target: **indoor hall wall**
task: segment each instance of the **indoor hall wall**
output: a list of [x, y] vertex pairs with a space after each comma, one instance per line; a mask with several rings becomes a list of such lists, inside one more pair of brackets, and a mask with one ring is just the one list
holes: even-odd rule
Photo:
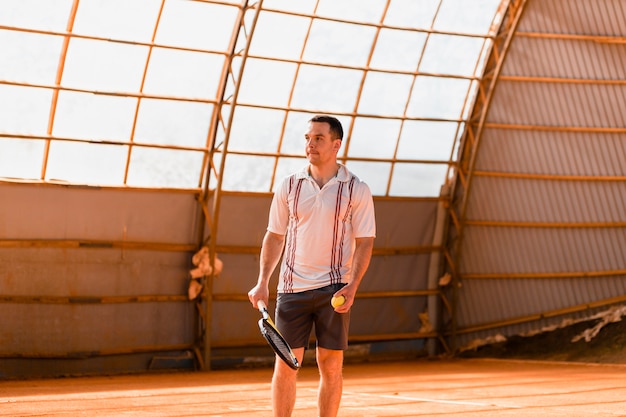
[[[0, 313], [4, 318], [0, 323], [0, 378], [139, 372], [154, 369], [195, 369], [193, 346], [198, 322], [195, 303], [187, 299], [191, 259], [197, 247], [200, 210], [194, 193], [179, 191], [115, 189], [15, 183], [0, 183]], [[390, 291], [399, 292], [426, 289], [437, 204], [437, 200], [388, 199], [376, 198], [377, 234], [374, 257], [359, 292], [371, 297], [359, 299], [353, 310], [351, 334], [364, 355], [422, 349], [424, 340], [414, 339], [394, 343], [394, 335], [419, 332], [421, 325], [418, 315], [426, 310], [426, 296], [376, 296]], [[210, 338], [214, 357], [226, 356], [238, 363], [247, 359], [241, 349], [253, 348], [263, 354], [270, 353], [257, 329], [258, 312], [247, 301], [247, 291], [254, 285], [258, 272], [258, 258], [271, 200], [271, 194], [225, 194], [221, 196], [216, 245], [217, 255], [224, 263], [222, 274], [213, 279], [212, 292]], [[276, 273], [269, 288], [275, 293]], [[207, 205], [211, 211], [215, 200], [210, 199]]]
[[463, 285], [458, 290], [457, 316], [458, 347], [473, 346], [490, 338], [535, 333], [586, 318], [626, 302], [626, 236], [624, 232], [626, 192], [626, 126], [625, 122], [626, 86], [623, 81], [626, 46], [621, 40], [626, 36], [626, 2], [609, 0], [590, 2], [583, 0], [528, 0], [502, 66], [477, 149], [466, 209], [461, 261], [456, 267]]
[[194, 338], [194, 307], [186, 298], [191, 255], [195, 246], [198, 211], [194, 195], [175, 192], [3, 183], [0, 187], [0, 314], [0, 377], [41, 376], [140, 371], [161, 366], [189, 366], [193, 360], [158, 360], [175, 355], [186, 357], [184, 346], [191, 346]]

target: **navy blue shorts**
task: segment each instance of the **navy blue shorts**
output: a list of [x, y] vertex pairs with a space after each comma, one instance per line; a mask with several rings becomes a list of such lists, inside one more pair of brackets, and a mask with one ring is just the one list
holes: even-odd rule
[[341, 314], [335, 312], [330, 303], [333, 294], [346, 284], [333, 284], [322, 288], [296, 293], [279, 293], [277, 297], [275, 320], [277, 327], [292, 348], [308, 347], [311, 334], [314, 327], [317, 346], [333, 350], [345, 350], [348, 346], [348, 335], [350, 316], [350, 312]]

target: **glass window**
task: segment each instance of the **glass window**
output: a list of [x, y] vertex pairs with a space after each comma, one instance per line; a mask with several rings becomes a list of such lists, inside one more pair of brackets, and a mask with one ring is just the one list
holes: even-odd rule
[[143, 99], [140, 103], [134, 140], [134, 142], [168, 145], [173, 145], [195, 147], [205, 147], [207, 142], [209, 126], [214, 106], [206, 103], [166, 100]]
[[148, 51], [148, 47], [82, 39], [72, 39], [69, 44], [66, 61], [64, 65], [62, 86], [99, 91], [128, 92], [138, 91], [140, 86]]
[[293, 12], [302, 13], [312, 13], [316, 5], [317, 0], [300, 0], [296, 1], [290, 0], [264, 0], [263, 6], [267, 9], [275, 9]]
[[226, 156], [222, 185], [223, 190], [258, 192], [269, 192], [271, 184], [271, 178], [273, 174], [275, 158], [271, 157], [264, 157], [245, 155], [231, 154]]
[[390, 3], [384, 22], [387, 25], [393, 26], [408, 27], [422, 29], [430, 29], [434, 18], [440, 4], [441, 0], [393, 0]]
[[413, 88], [407, 112], [408, 117], [425, 118], [435, 118], [456, 120], [460, 118], [462, 114], [470, 81], [465, 79], [425, 76], [418, 76], [415, 84]]
[[361, 117], [355, 119], [353, 131], [349, 139], [349, 148], [348, 157], [381, 158], [393, 158], [398, 140], [398, 136], [400, 128], [400, 120], [376, 118], [365, 118]]
[[187, 188], [197, 188], [199, 184], [200, 173], [202, 172], [203, 152], [152, 148], [133, 146], [131, 154], [127, 184], [131, 186], [144, 187]]
[[0, 79], [6, 80], [50, 85], [54, 84], [63, 39], [59, 36], [45, 36], [38, 34], [6, 30], [0, 30], [0, 63]]
[[19, 134], [47, 135], [47, 131], [52, 93], [51, 89], [24, 87], [0, 84], [0, 132]]
[[4, 26], [28, 28], [61, 32], [65, 32], [73, 0], [2, 0], [0, 3], [0, 25]]
[[156, 42], [158, 44], [212, 51], [226, 51], [230, 41], [232, 31], [238, 12], [238, 7], [195, 1], [167, 1], [165, 5], [157, 31]]
[[500, 0], [474, 0], [470, 1], [464, 0], [443, 0], [434, 25], [435, 30], [477, 34], [486, 34], [488, 33], [496, 12], [501, 2]]
[[110, 39], [121, 39], [140, 42], [150, 42], [158, 15], [160, 2], [149, 0], [80, 0], [73, 28], [75, 33]]
[[414, 121], [406, 121], [403, 126], [397, 153], [397, 159], [404, 159], [443, 161], [449, 160], [459, 125], [458, 123], [450, 122]]
[[115, 185], [123, 183], [124, 169], [128, 153], [128, 147], [90, 143], [62, 141], [51, 141], [46, 172], [46, 180], [58, 180], [81, 184]]
[[[150, 95], [156, 95], [193, 98], [209, 100], [215, 100], [224, 62], [224, 56], [215, 54], [176, 50], [161, 48], [154, 48], [151, 55], [143, 92]], [[146, 62], [141, 62], [144, 67]]]
[[362, 71], [306, 65], [302, 65], [293, 92], [292, 106], [317, 112], [338, 113], [353, 112], [363, 73]]
[[310, 19], [304, 17], [287, 15], [278, 13], [261, 12], [255, 30], [254, 36], [251, 42], [250, 53], [253, 56], [260, 56], [296, 60], [300, 58], [302, 52], [302, 48], [307, 32], [310, 23]]
[[246, 64], [245, 71], [241, 81], [238, 99], [239, 103], [252, 104], [261, 104], [275, 106], [287, 106], [292, 88], [296, 70], [296, 64], [260, 59], [249, 59]]
[[385, 7], [387, 0], [320, 0], [316, 12], [317, 16], [329, 17], [339, 19], [348, 19], [356, 22], [373, 23], [379, 23], [380, 19]]
[[392, 196], [410, 196], [439, 197], [441, 186], [445, 183], [448, 164], [429, 164], [407, 163], [395, 163], [393, 170], [389, 194]]
[[429, 37], [424, 53], [423, 59], [420, 67], [420, 71], [429, 73], [464, 76], [470, 77], [474, 75], [478, 59], [480, 56], [484, 41], [484, 38], [477, 38], [434, 34]]
[[387, 162], [374, 162], [352, 161], [347, 161], [346, 167], [369, 186], [373, 195], [382, 196], [387, 195], [388, 181], [392, 164]]
[[235, 110], [233, 126], [230, 135], [228, 149], [230, 151], [244, 151], [253, 152], [276, 153], [278, 150], [278, 145], [281, 133], [282, 124], [285, 116], [284, 112], [268, 109], [263, 109], [240, 106]]
[[[244, 11], [244, 26], [237, 27], [243, 4], [240, 0], [167, 1], [143, 0], [0, 0], [0, 62], [11, 63], [0, 67], [0, 175], [50, 179], [89, 184], [193, 188], [202, 186], [208, 165], [214, 167], [209, 186], [215, 187], [224, 157], [223, 187], [231, 191], [269, 192], [282, 177], [304, 166], [304, 136], [309, 118], [318, 113], [338, 116], [347, 134], [338, 157], [369, 183], [375, 195], [437, 196], [451, 158], [456, 159], [463, 127], [469, 115], [492, 41], [487, 37], [501, 0], [269, 0], [251, 3]], [[217, 152], [208, 163], [209, 145], [215, 143]], [[237, 35], [233, 52], [229, 48]]]
[[106, 140], [129, 141], [137, 100], [136, 98], [115, 96], [111, 96], [65, 91], [61, 91], [59, 95], [54, 124], [53, 134], [59, 137], [82, 138], [92, 140]]
[[314, 20], [304, 53], [304, 59], [310, 62], [362, 67], [366, 65], [375, 33], [375, 28], [372, 27], [321, 20]]
[[413, 31], [406, 31], [382, 28], [379, 34], [371, 61], [370, 67], [374, 69], [381, 69], [393, 71], [403, 71], [413, 73], [417, 70], [417, 66], [427, 37], [426, 33]]
[[44, 140], [35, 140], [12, 138], [0, 138], [0, 177], [5, 177], [23, 179], [39, 179], [41, 175], [43, 157], [45, 142]]
[[408, 97], [414, 77], [409, 75], [383, 73], [370, 71], [366, 76], [362, 91], [358, 109], [360, 113], [390, 116], [403, 116], [405, 113]]

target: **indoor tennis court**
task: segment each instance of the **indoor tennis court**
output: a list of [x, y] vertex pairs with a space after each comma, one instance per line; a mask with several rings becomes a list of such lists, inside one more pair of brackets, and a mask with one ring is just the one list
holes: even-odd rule
[[[369, 185], [376, 211], [376, 237], [370, 263], [351, 310], [350, 344], [340, 416], [532, 416], [626, 416], [626, 367], [622, 365], [460, 358], [458, 354], [494, 341], [508, 340], [586, 321], [618, 322], [626, 312], [626, 121], [626, 0], [28, 0], [1, 0], [0, 13], [0, 416], [270, 416], [271, 351], [259, 333], [259, 314], [246, 295], [259, 276], [260, 251], [274, 191], [288, 174], [307, 168], [303, 140], [308, 121], [317, 113], [337, 116], [346, 131], [336, 159]], [[307, 362], [301, 371], [295, 417], [316, 417], [317, 367]], [[276, 270], [268, 306], [273, 315], [276, 297]], [[602, 326], [584, 330], [593, 338]], [[623, 352], [624, 342], [609, 347]]]
[[[519, 416], [554, 417], [626, 416], [626, 366], [481, 359], [431, 360], [348, 365], [344, 373], [344, 392], [339, 417], [410, 416]], [[0, 415], [13, 417], [28, 416], [166, 416], [170, 417], [195, 416], [253, 417], [271, 416], [269, 383], [272, 369], [215, 371], [206, 373], [177, 373], [54, 379], [0, 382]], [[317, 417], [316, 394], [317, 376], [314, 366], [301, 369], [298, 387], [298, 394], [294, 417]]]

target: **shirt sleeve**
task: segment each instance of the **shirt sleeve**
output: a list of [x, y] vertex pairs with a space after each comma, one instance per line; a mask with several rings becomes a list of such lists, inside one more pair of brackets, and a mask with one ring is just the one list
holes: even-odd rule
[[376, 231], [375, 212], [372, 195], [368, 185], [363, 182], [358, 182], [357, 193], [352, 213], [352, 225], [355, 238], [374, 237], [376, 236]]
[[281, 235], [286, 235], [289, 219], [288, 194], [288, 180], [284, 180], [274, 194], [270, 208], [269, 218], [267, 231]]

